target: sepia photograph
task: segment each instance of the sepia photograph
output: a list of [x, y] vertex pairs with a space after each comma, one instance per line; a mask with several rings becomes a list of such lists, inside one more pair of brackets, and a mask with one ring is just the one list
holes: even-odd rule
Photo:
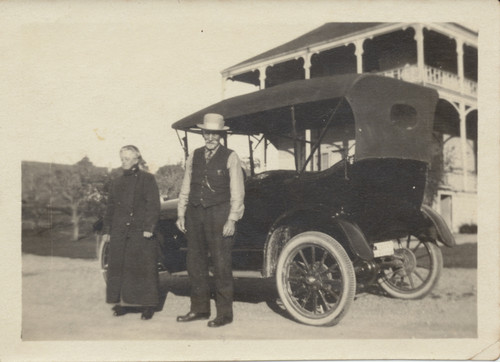
[[499, 3], [487, 1], [432, 1], [424, 4], [360, 1], [252, 1], [194, 1], [0, 2], [0, 71], [2, 92], [1, 129], [6, 171], [1, 199], [4, 234], [2, 285], [5, 294], [0, 360], [49, 361], [359, 360], [363, 359], [492, 360], [500, 358], [499, 269], [499, 51]]

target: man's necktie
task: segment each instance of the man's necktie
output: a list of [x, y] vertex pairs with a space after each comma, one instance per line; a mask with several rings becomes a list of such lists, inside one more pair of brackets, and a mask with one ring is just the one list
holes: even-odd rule
[[214, 152], [213, 150], [207, 150], [206, 155], [206, 162], [208, 163], [212, 157]]

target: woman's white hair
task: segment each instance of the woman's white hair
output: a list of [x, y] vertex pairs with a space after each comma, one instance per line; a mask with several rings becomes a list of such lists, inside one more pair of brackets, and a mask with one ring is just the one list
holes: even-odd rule
[[149, 169], [145, 160], [143, 159], [141, 154], [139, 150], [136, 146], [132, 145], [125, 145], [127, 146], [123, 146], [120, 150], [120, 154], [123, 151], [129, 151], [133, 152], [136, 156], [138, 160], [138, 168], [144, 171], [149, 171]]

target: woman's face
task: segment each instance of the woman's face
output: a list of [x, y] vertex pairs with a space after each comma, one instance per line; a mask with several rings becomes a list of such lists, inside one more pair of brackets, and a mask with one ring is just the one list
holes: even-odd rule
[[120, 152], [120, 156], [122, 165], [122, 169], [127, 170], [131, 169], [138, 162], [138, 158], [135, 152], [128, 150], [124, 150]]

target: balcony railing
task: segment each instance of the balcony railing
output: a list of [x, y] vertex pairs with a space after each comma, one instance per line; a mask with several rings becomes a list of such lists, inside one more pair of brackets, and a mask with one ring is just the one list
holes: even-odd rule
[[406, 65], [406, 66], [385, 71], [378, 73], [384, 76], [415, 83], [419, 82], [418, 66], [414, 65]]
[[[424, 66], [424, 72], [422, 81], [425, 83], [450, 90], [460, 92], [460, 80], [458, 75], [429, 66]], [[381, 72], [379, 74], [389, 77], [415, 83], [420, 83], [418, 68], [418, 65], [406, 65], [406, 66]], [[464, 79], [463, 84], [463, 94], [474, 97], [477, 97], [477, 82], [468, 79]]]

